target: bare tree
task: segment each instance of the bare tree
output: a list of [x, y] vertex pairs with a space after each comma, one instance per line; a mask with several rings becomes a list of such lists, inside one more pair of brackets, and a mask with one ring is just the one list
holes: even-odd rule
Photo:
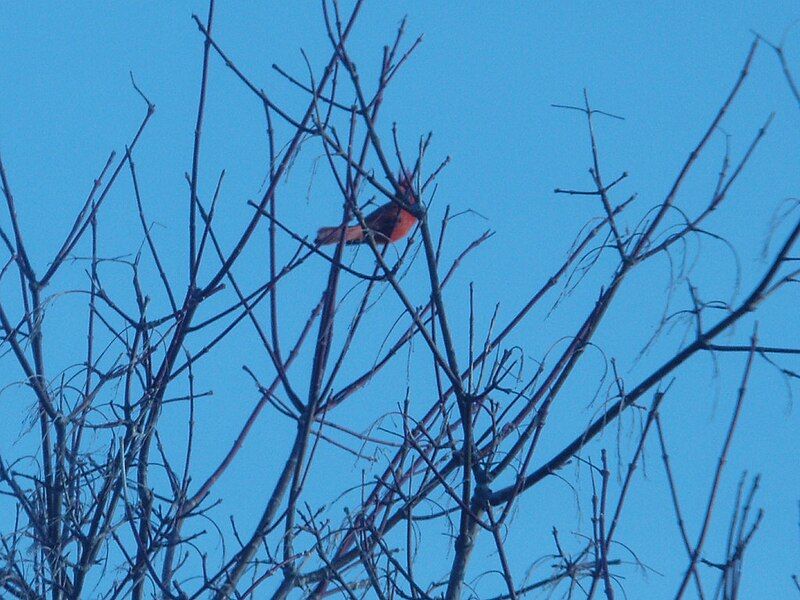
[[[605, 171], [595, 122], [616, 117], [593, 107], [587, 92], [578, 106], [558, 105], [585, 120], [592, 189], [556, 189], [556, 194], [582, 196], [596, 203], [596, 220], [575, 226], [575, 243], [545, 281], [531, 285], [528, 300], [504, 320], [493, 304], [477, 300], [472, 282], [459, 290], [458, 268], [493, 235], [489, 230], [461, 249], [451, 245], [447, 234], [468, 205], [428, 210], [447, 158], [430, 159], [431, 135], [423, 133], [410, 156], [391, 117], [383, 114], [384, 97], [422, 40], [407, 41], [405, 20], [384, 49], [377, 74], [360, 72], [347, 44], [365, 3], [344, 11], [335, 0], [321, 2], [330, 49], [324, 68], [300, 76], [275, 67], [287, 86], [304, 93], [305, 106], [283, 106], [238, 64], [214, 29], [214, 0], [205, 18], [193, 17], [203, 39], [203, 59], [191, 169], [186, 175], [186, 280], [168, 273], [134, 160], [156, 105], [136, 86], [145, 116], [125, 147], [107, 158], [54, 257], [36, 261], [17, 216], [28, 200], [0, 161], [5, 214], [0, 231], [6, 254], [0, 270], [0, 348], [6, 368], [0, 382], [23, 414], [34, 403], [35, 428], [0, 458], [0, 480], [17, 511], [3, 520], [0, 586], [12, 598], [229, 598], [294, 597], [459, 598], [480, 595], [472, 583], [488, 573], [494, 598], [516, 598], [533, 594], [613, 598], [623, 592], [622, 574], [637, 572], [636, 540], [619, 541], [620, 524], [648, 443], [663, 458], [663, 502], [673, 510], [687, 568], [674, 583], [675, 597], [736, 598], [746, 555], [762, 520], [756, 494], [760, 479], [741, 476], [725, 548], [708, 551], [708, 530], [720, 511], [716, 501], [753, 367], [761, 361], [795, 377], [783, 360], [794, 360], [800, 349], [760, 341], [756, 328], [737, 344], [718, 341], [738, 324], [749, 328], [766, 298], [793, 293], [800, 219], [791, 209], [773, 233], [780, 242], [737, 303], [708, 302], [684, 259], [688, 240], [720, 236], [705, 228], [713, 212], [727, 210], [726, 200], [773, 122], [769, 116], [741, 155], [726, 153], [700, 212], [682, 208], [682, 190], [745, 85], [761, 39], [754, 39], [738, 74], [663, 197], [646, 205], [626, 188], [626, 174]], [[689, 327], [683, 341], [659, 346], [657, 363], [644, 377], [627, 383], [615, 366], [647, 349], [630, 347], [628, 356], [607, 358], [608, 372], [597, 376], [593, 419], [559, 424], [572, 432], [553, 451], [540, 443], [583, 370], [584, 359], [609, 311], [631, 287], [630, 278], [664, 256], [676, 262], [671, 289], [688, 290], [688, 307], [669, 299], [660, 322], [649, 323], [657, 337], [677, 323]], [[236, 199], [249, 218], [230, 244], [217, 225], [225, 173], [203, 173], [201, 162], [209, 74], [220, 65], [232, 72], [263, 112], [270, 156], [264, 189], [257, 200]], [[676, 436], [659, 414], [683, 365], [704, 354], [742, 366], [723, 445], [717, 454], [695, 457], [714, 468], [705, 508], [690, 527], [681, 500], [686, 491], [669, 460]], [[219, 424], [232, 441], [216, 465], [197, 465], [195, 435], [197, 403], [216, 401], [198, 383], [228, 342], [248, 327], [258, 341], [252, 353], [267, 360], [243, 367], [255, 386], [253, 408], [245, 421]], [[324, 173], [339, 188], [342, 228], [334, 226], [316, 242], [284, 220], [278, 199], [290, 168], [302, 153], [321, 156]], [[565, 537], [546, 516], [517, 510], [523, 500], [555, 477], [590, 484], [574, 488], [592, 514]], [[598, 290], [590, 306], [568, 308], [574, 328], [546, 352], [518, 346], [512, 335], [539, 310], [564, 311], [562, 300], [578, 288]], [[106, 256], [99, 231], [110, 190], [124, 191], [135, 205], [143, 245], [130, 259]], [[289, 437], [258, 442], [269, 462], [268, 491], [224, 488], [225, 478], [243, 468], [240, 451], [266, 413]], [[48, 307], [79, 296], [86, 334], [74, 340], [48, 334]], [[296, 278], [308, 288], [308, 320], [296, 332], [284, 322], [285, 286]], [[258, 498], [259, 515], [227, 520], [219, 501], [236, 502], [236, 495]], [[552, 533], [552, 547], [515, 551], [506, 539], [534, 531]], [[336, 452], [363, 474], [331, 473], [322, 457]], [[400, 214], [417, 226], [408, 238], [386, 241]], [[782, 44], [775, 49], [791, 92], [800, 100]], [[74, 363], [51, 365], [52, 348], [68, 346]], [[409, 370], [426, 373], [424, 390], [409, 391]], [[178, 435], [163, 421], [168, 414], [184, 420], [187, 433]], [[326, 266], [325, 280], [308, 282], [307, 265]], [[367, 211], [376, 202], [392, 217], [381, 225]], [[104, 276], [110, 268], [130, 273], [124, 284]], [[349, 424], [353, 410], [364, 412], [371, 426]], [[200, 181], [217, 181], [212, 197], [202, 198]], [[620, 452], [620, 476], [615, 478], [608, 450]], [[265, 227], [267, 244], [252, 251]], [[378, 394], [395, 408], [369, 400]]]

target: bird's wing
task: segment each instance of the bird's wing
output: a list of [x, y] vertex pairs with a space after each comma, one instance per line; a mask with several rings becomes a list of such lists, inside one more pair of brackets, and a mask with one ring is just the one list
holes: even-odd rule
[[373, 233], [383, 237], [389, 239], [398, 221], [399, 214], [401, 209], [397, 204], [391, 202], [380, 207], [371, 213], [364, 219], [367, 226]]

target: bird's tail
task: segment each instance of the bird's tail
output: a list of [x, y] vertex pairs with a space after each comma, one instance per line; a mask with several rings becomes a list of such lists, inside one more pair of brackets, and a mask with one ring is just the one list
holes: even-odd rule
[[[318, 230], [315, 242], [318, 245], [336, 244], [342, 236], [342, 226], [337, 227], [323, 227]], [[360, 225], [344, 227], [344, 239], [345, 243], [358, 243], [364, 239], [364, 233]]]

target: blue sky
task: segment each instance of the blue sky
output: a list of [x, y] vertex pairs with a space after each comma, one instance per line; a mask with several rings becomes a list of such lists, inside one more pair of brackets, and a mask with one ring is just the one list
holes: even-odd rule
[[[584, 87], [595, 107], [624, 117], [625, 121], [597, 118], [597, 131], [606, 178], [629, 172], [615, 200], [639, 194], [625, 223], [630, 227], [660, 200], [732, 86], [756, 31], [776, 42], [800, 14], [794, 2], [615, 3], [367, 2], [349, 47], [361, 71], [372, 74], [402, 15], [409, 16], [409, 39], [424, 33], [424, 42], [394, 83], [383, 108], [383, 133], [396, 121], [407, 156], [428, 130], [435, 134], [427, 168], [450, 155], [431, 209], [436, 221], [450, 204], [455, 212], [472, 209], [451, 226], [449, 258], [485, 228], [497, 234], [468, 261], [449, 294], [459, 343], [466, 341], [466, 285], [474, 280], [484, 332], [496, 302], [507, 319], [554, 270], [583, 225], [603, 210], [594, 200], [554, 195], [553, 188], [589, 188], [590, 156], [583, 116], [550, 105], [581, 103]], [[16, 197], [21, 223], [39, 266], [52, 257], [110, 150], [123, 151], [143, 115], [144, 106], [130, 86], [130, 72], [158, 109], [134, 156], [145, 201], [169, 274], [186, 280], [185, 172], [190, 168], [203, 39], [189, 16], [207, 13], [203, 2], [76, 4], [22, 2], [0, 4], [0, 148]], [[697, 259], [691, 277], [707, 301], [741, 299], [764, 266], [762, 247], [776, 210], [799, 192], [800, 116], [771, 49], [761, 46], [745, 88], [722, 125], [733, 159], [741, 155], [771, 112], [776, 114], [772, 127], [725, 205], [708, 225], [735, 245], [738, 255], [713, 240], [689, 244], [687, 254]], [[799, 562], [800, 443], [796, 388], [761, 361], [756, 368], [725, 475], [709, 551], [718, 548], [741, 471], [764, 474], [758, 499], [767, 515], [747, 558], [743, 597], [788, 597]], [[589, 404], [605, 359], [613, 356], [630, 387], [681, 343], [682, 327], [673, 328], [644, 357], [636, 358], [664, 311], [670, 265], [664, 259], [631, 278], [597, 336], [598, 352], [588, 353], [579, 379], [566, 388], [551, 417], [553, 433], [542, 440], [541, 457], [549, 456], [588, 422], [599, 406]], [[212, 63], [199, 193], [209, 199], [221, 168], [227, 171], [216, 224], [223, 244], [232, 244], [251, 213], [245, 203], [263, 190], [267, 161], [263, 114], [256, 100], [216, 58]], [[303, 47], [317, 70], [327, 61], [328, 46], [317, 2], [218, 3], [214, 35], [242, 69], [277, 101], [301, 111], [303, 97], [271, 69], [273, 62], [304, 78]], [[663, 411], [676, 473], [686, 487], [685, 512], [700, 513], [743, 367], [744, 356], [699, 357], [680, 369]], [[623, 570], [628, 597], [670, 597], [686, 561], [675, 530], [656, 445], [650, 444], [645, 469], [629, 499], [619, 535], [655, 573]], [[257, 396], [241, 365], [248, 364], [270, 379], [268, 364], [246, 325], [211, 364], [204, 365], [197, 385], [216, 394], [198, 409], [198, 473], [208, 469], [227, 447], [236, 427]], [[551, 552], [550, 529], [555, 525], [566, 536], [591, 513], [585, 477], [574, 491], [555, 479], [522, 500], [508, 544], [520, 578], [534, 559]], [[285, 223], [308, 234], [338, 217], [340, 208], [318, 148], [303, 153], [279, 193]], [[264, 460], [264, 444], [281, 443], [290, 432], [274, 413], [263, 416], [242, 454], [242, 465], [223, 482], [219, 496], [246, 487], [253, 492], [219, 509], [219, 518], [236, 513], [243, 524], [258, 511], [275, 469]], [[510, 342], [524, 346], [529, 368], [571, 333], [605, 282], [610, 259], [553, 313], [541, 307]], [[103, 254], [109, 257], [134, 254], [142, 242], [127, 173], [107, 201], [100, 227]], [[320, 262], [287, 281], [281, 295], [287, 342], [299, 330], [325, 281], [326, 266]], [[6, 461], [23, 447], [31, 400], [18, 387], [0, 390], [0, 448]], [[758, 318], [760, 338], [767, 345], [792, 345], [798, 338], [795, 291], [771, 298]], [[680, 205], [689, 212], [701, 209], [713, 188], [726, 141], [719, 131], [684, 189]], [[363, 427], [403, 399], [380, 393], [405, 372], [401, 368], [364, 392], [364, 407], [343, 407], [341, 421]], [[53, 301], [46, 333], [57, 340], [82, 340], [81, 299], [68, 294]], [[617, 440], [609, 434], [586, 450], [593, 460], [607, 447], [621, 472], [636, 440], [634, 422], [626, 417], [619, 432], [621, 464], [616, 463]], [[236, 275], [250, 288], [263, 281], [264, 235]], [[327, 448], [320, 464], [358, 482], [361, 466], [349, 456]], [[103, 278], [132, 308], [129, 271], [109, 264]], [[187, 415], [177, 408], [165, 412], [163, 426], [179, 449]], [[54, 373], [75, 363], [73, 349], [66, 343], [50, 348]], [[429, 373], [412, 373], [411, 396], [427, 407]], [[425, 302], [426, 281], [419, 263], [406, 280], [415, 300]], [[786, 37], [789, 61], [800, 72], [800, 28]], [[63, 291], [86, 282], [80, 267], [54, 282]], [[325, 502], [332, 492], [324, 479], [310, 484], [310, 501]], [[1, 386], [18, 377], [7, 355], [0, 359]], [[746, 344], [754, 323], [746, 319], [728, 340]], [[489, 595], [503, 583], [488, 575], [476, 583], [479, 594]], [[689, 306], [683, 283], [672, 298], [671, 311]], [[375, 358], [380, 341], [364, 349], [362, 366]], [[369, 270], [370, 258], [362, 251], [353, 264]], [[479, 547], [476, 560], [494, 561], [487, 546]], [[389, 297], [391, 319], [400, 314], [400, 306]], [[166, 306], [164, 297], [153, 296], [154, 312]], [[564, 472], [566, 481], [577, 481], [573, 465]], [[797, 361], [785, 360], [783, 366], [798, 371]], [[531, 578], [548, 575], [546, 565]]]

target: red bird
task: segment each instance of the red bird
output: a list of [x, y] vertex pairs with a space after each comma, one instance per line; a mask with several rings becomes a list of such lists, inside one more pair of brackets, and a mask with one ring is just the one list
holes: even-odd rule
[[[406, 235], [417, 222], [417, 218], [393, 200], [379, 207], [364, 218], [366, 229], [359, 224], [351, 226], [343, 226], [323, 227], [318, 230], [315, 243], [319, 245], [333, 244], [338, 243], [344, 229], [344, 241], [348, 244], [359, 244], [367, 242], [367, 229], [371, 232], [377, 244], [386, 244], [400, 240]], [[398, 185], [401, 199], [412, 206], [417, 200], [412, 188], [411, 177], [407, 176], [399, 181]]]

